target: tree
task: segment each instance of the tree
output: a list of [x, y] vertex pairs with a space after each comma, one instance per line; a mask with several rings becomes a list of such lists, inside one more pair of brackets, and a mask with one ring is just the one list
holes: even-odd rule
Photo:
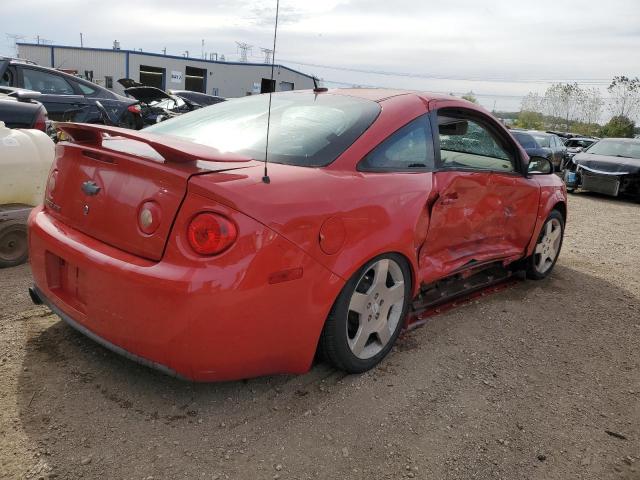
[[539, 130], [544, 130], [544, 118], [542, 113], [529, 111], [521, 111], [518, 115], [516, 122], [516, 126], [520, 128]]
[[596, 125], [602, 113], [602, 108], [604, 104], [600, 91], [594, 87], [590, 89], [584, 89], [583, 94], [579, 100], [578, 111], [578, 116], [580, 121], [588, 125]]
[[556, 83], [547, 89], [545, 93], [545, 104], [550, 116], [563, 119], [566, 131], [570, 131], [570, 122], [575, 119], [578, 108], [585, 94], [584, 90], [579, 87], [577, 83], [568, 84]]
[[610, 120], [602, 129], [601, 134], [604, 137], [622, 137], [631, 138], [634, 136], [635, 122], [625, 116], [613, 116]]
[[478, 103], [478, 101], [473, 91], [469, 91], [469, 92], [463, 95], [461, 98], [476, 104]]
[[609, 109], [614, 117], [619, 117], [636, 118], [640, 110], [640, 80], [638, 77], [631, 79], [625, 76], [617, 76], [613, 78], [608, 90], [610, 96]]

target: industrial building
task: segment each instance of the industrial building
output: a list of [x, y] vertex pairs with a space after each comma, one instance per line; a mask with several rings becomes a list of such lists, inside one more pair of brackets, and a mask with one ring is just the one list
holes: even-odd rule
[[275, 64], [273, 84], [270, 80], [272, 65], [263, 63], [230, 62], [161, 54], [131, 50], [121, 50], [115, 41], [114, 48], [110, 49], [24, 43], [17, 43], [18, 56], [44, 66], [48, 66], [78, 75], [121, 94], [124, 89], [116, 80], [123, 78], [130, 78], [146, 85], [154, 86], [166, 90], [190, 90], [225, 97], [239, 97], [259, 93], [268, 92], [271, 85], [272, 91], [282, 91], [313, 88], [314, 84], [313, 77], [282, 65]]

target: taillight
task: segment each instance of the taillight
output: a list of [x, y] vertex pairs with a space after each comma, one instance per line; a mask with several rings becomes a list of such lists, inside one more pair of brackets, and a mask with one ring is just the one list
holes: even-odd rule
[[195, 252], [201, 255], [214, 255], [222, 252], [231, 246], [237, 238], [237, 229], [234, 223], [228, 219], [220, 215], [207, 212], [196, 215], [191, 221], [188, 227], [188, 239], [191, 246]]
[[46, 111], [44, 108], [40, 108], [37, 115], [36, 119], [33, 125], [33, 128], [36, 129], [46, 132], [46, 127], [47, 129], [46, 123], [48, 119]]
[[132, 104], [134, 105], [129, 105], [127, 108], [128, 111], [134, 114], [140, 114], [141, 112], [141, 108], [139, 104]]

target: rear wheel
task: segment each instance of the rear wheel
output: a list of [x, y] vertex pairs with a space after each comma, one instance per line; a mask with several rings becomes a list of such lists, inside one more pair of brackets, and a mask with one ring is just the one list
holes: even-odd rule
[[0, 268], [16, 266], [23, 263], [27, 260], [28, 256], [27, 228], [25, 224], [17, 221], [7, 221], [0, 223]]
[[374, 258], [351, 277], [338, 297], [325, 324], [320, 341], [320, 347], [325, 359], [338, 368], [351, 373], [359, 373], [370, 369], [382, 360], [391, 349], [400, 332], [408, 309], [411, 292], [411, 274], [406, 262], [399, 254], [387, 254]]
[[564, 218], [560, 212], [556, 210], [552, 210], [541, 230], [534, 252], [528, 259], [527, 272], [528, 277], [536, 280], [545, 278], [552, 270], [558, 258], [562, 245], [564, 229]]

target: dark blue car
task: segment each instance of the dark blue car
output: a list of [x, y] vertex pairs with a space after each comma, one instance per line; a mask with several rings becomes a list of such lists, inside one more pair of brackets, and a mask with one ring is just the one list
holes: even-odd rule
[[89, 81], [54, 69], [41, 66], [25, 60], [0, 57], [0, 86], [21, 88], [36, 91], [41, 94], [38, 99], [45, 107], [51, 120], [60, 121], [71, 121], [87, 123], [103, 123], [102, 115], [96, 106], [96, 100], [101, 103], [118, 126], [135, 129], [143, 128], [143, 124], [138, 101], [122, 96]]

